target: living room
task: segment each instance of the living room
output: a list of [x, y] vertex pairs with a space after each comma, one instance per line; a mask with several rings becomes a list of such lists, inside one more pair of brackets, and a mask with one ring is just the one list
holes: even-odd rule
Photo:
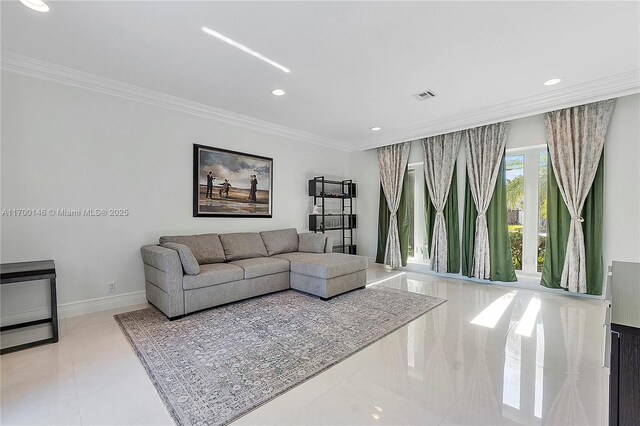
[[547, 2], [212, 2], [145, 1], [103, 2], [19, 0], [1, 2], [1, 188], [1, 424], [634, 424], [638, 410], [639, 365], [619, 355], [640, 346], [638, 265], [640, 261], [640, 1]]

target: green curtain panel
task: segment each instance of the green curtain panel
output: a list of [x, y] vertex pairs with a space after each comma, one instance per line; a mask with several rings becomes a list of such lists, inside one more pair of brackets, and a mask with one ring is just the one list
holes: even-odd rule
[[[459, 228], [458, 205], [457, 174], [457, 168], [454, 164], [454, 166], [450, 189], [444, 211], [444, 215], [447, 231], [447, 273], [458, 273], [460, 270], [460, 237]], [[424, 199], [425, 207], [425, 232], [427, 248], [428, 253], [430, 253], [432, 236], [436, 214], [436, 210], [431, 201], [427, 185], [425, 183], [425, 195]]]
[[[551, 288], [562, 288], [560, 284], [565, 258], [571, 217], [558, 188], [557, 181], [550, 163], [547, 167], [548, 178], [547, 183], [547, 236], [541, 285]], [[587, 294], [598, 295], [602, 294], [604, 274], [603, 247], [603, 202], [604, 180], [604, 153], [600, 159], [592, 187], [589, 192], [581, 215], [585, 221], [582, 223], [585, 243]]]
[[[503, 156], [492, 198], [486, 214], [489, 234], [490, 268], [490, 280], [494, 281], [513, 282], [517, 281], [511, 253], [507, 221], [506, 190], [505, 160]], [[477, 215], [477, 211], [472, 196], [468, 176], [465, 179], [465, 200], [462, 245], [462, 274], [471, 278], [473, 267], [475, 223]]]
[[[405, 171], [402, 193], [399, 208], [397, 214], [402, 266], [407, 266], [409, 235], [409, 226], [410, 228], [408, 205], [407, 201], [409, 196], [408, 192], [409, 186], [404, 183], [408, 180], [408, 167]], [[383, 264], [386, 244], [390, 220], [390, 213], [382, 187], [380, 184], [379, 216], [378, 223], [378, 239], [376, 259], [376, 263]]]

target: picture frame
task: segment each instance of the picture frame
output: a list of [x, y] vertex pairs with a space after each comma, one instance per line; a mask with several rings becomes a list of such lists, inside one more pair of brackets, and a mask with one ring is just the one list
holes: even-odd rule
[[239, 217], [272, 218], [273, 202], [273, 158], [197, 144], [193, 144], [193, 217]]

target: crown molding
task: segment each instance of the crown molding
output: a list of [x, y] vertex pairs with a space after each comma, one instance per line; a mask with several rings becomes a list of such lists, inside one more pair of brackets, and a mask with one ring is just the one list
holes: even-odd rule
[[349, 152], [371, 149], [377, 147], [475, 127], [506, 120], [512, 120], [572, 106], [633, 94], [640, 92], [640, 69], [555, 90], [545, 93], [461, 113], [422, 123], [357, 143], [344, 142], [206, 105], [62, 66], [7, 52], [1, 52], [0, 66], [2, 70], [97, 92], [165, 108], [238, 126], [298, 141]]
[[343, 151], [352, 151], [356, 149], [352, 144], [332, 139], [218, 108], [213, 107], [155, 91], [147, 89], [66, 67], [7, 52], [1, 52], [0, 68], [5, 71], [24, 75], [35, 78], [54, 82], [148, 104], [219, 121], [229, 124], [295, 140], [300, 142], [309, 143]]
[[602, 100], [640, 93], [640, 70], [632, 71], [555, 90], [542, 94], [536, 95], [461, 113], [422, 123], [382, 136], [355, 144], [359, 150], [365, 150], [396, 143], [414, 140], [427, 137], [472, 128], [497, 122], [522, 118], [555, 110]]

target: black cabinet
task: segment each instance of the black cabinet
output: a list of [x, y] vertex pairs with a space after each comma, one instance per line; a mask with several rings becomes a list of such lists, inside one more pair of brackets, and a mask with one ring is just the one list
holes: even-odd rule
[[637, 425], [640, 420], [640, 329], [611, 323], [611, 360], [610, 383], [610, 424], [625, 426]]
[[331, 235], [338, 244], [333, 246], [333, 251], [351, 254], [356, 254], [356, 247], [353, 232], [357, 225], [356, 215], [353, 210], [353, 201], [356, 196], [356, 184], [349, 180], [328, 180], [322, 175], [308, 181], [309, 196], [313, 197], [313, 205], [319, 210], [309, 215], [309, 230], [315, 232], [337, 231]]
[[638, 281], [640, 276], [640, 264], [627, 262], [613, 262], [611, 281], [611, 323], [610, 378], [609, 413], [610, 425], [633, 426], [640, 424], [640, 285]]

